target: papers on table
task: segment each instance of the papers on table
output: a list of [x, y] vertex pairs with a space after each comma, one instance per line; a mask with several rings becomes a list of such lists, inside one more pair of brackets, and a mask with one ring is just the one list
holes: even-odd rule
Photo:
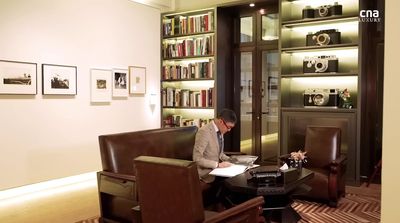
[[242, 165], [232, 164], [231, 166], [223, 168], [216, 168], [212, 170], [209, 174], [212, 175], [224, 177], [232, 177], [245, 172], [247, 170], [251, 168], [257, 167], [260, 165], [251, 165], [253, 166]]

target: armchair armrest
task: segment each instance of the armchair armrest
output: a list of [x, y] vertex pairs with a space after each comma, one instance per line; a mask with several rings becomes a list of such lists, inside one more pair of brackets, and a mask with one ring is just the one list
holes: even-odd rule
[[132, 181], [136, 181], [136, 177], [132, 175], [129, 175], [116, 173], [104, 171], [99, 171], [98, 174], [98, 176], [102, 175], [122, 180]]
[[332, 161], [330, 164], [330, 171], [335, 174], [337, 174], [339, 171], [340, 173], [340, 169], [345, 170], [346, 167], [347, 157], [343, 155], [341, 155], [341, 156], [337, 158], [338, 159]]
[[[239, 222], [239, 219], [243, 220], [243, 219], [247, 217], [249, 222], [264, 222], [265, 220], [262, 216], [262, 206], [264, 203], [264, 199], [262, 196], [258, 196], [224, 211], [211, 216], [203, 221], [206, 223], [229, 222]], [[254, 219], [257, 219], [257, 221], [254, 221]]]
[[136, 180], [136, 176], [115, 173], [104, 171], [100, 171], [97, 173], [98, 189], [99, 193], [103, 193], [125, 198], [137, 202]]

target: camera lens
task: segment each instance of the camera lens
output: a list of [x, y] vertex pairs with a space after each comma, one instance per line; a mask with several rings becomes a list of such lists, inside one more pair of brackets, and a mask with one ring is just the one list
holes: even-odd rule
[[316, 41], [318, 45], [324, 46], [329, 44], [330, 42], [330, 38], [329, 34], [325, 33], [321, 33], [323, 34], [319, 34], [316, 38]]
[[317, 61], [314, 66], [315, 67], [315, 71], [316, 73], [321, 72], [325, 72], [328, 68], [328, 60], [326, 59], [321, 59]]
[[324, 17], [328, 15], [329, 11], [327, 6], [321, 6], [318, 10], [319, 16]]

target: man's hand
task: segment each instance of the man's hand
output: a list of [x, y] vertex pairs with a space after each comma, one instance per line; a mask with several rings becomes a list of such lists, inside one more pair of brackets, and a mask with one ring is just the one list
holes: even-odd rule
[[224, 161], [225, 162], [222, 162], [218, 163], [218, 168], [223, 168], [228, 167], [232, 165], [232, 163]]

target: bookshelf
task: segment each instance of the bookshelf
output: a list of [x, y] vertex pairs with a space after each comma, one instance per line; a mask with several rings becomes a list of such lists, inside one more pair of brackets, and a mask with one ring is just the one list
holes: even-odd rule
[[216, 97], [215, 92], [215, 78], [216, 74], [215, 57], [216, 53], [215, 32], [215, 8], [206, 9], [168, 14], [162, 14], [161, 61], [161, 122], [162, 127], [175, 127], [195, 125], [199, 127], [207, 123], [214, 118]]

